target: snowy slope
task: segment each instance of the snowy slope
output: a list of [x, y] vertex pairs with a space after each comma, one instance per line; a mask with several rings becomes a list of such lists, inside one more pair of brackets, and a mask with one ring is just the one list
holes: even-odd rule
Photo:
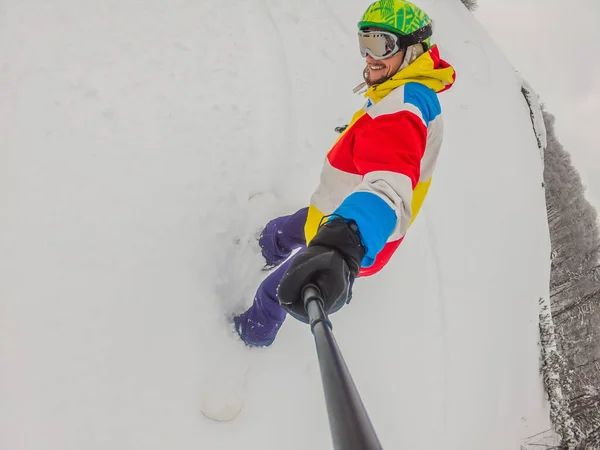
[[[271, 0], [221, 2], [104, 0], [5, 1], [0, 9], [0, 430], [0, 448], [10, 450], [238, 449], [330, 449], [329, 431], [312, 336], [305, 325], [288, 319], [273, 347], [252, 353], [245, 408], [235, 422], [219, 425], [204, 419], [197, 409], [205, 371], [209, 364], [226, 364], [240, 352], [224, 327], [223, 312], [249, 305], [262, 273], [252, 236], [268, 218], [304, 206], [316, 183], [325, 153], [335, 138], [333, 127], [346, 123], [364, 100], [350, 91], [361, 79], [362, 63], [355, 40], [355, 25], [368, 1], [308, 0], [288, 4]], [[522, 439], [550, 427], [538, 370], [537, 325], [538, 299], [548, 295], [549, 247], [539, 153], [518, 77], [495, 45], [458, 0], [423, 0], [419, 2], [436, 20], [436, 35], [443, 57], [456, 66], [458, 82], [440, 97], [445, 115], [445, 142], [428, 200], [397, 255], [382, 274], [356, 282], [353, 302], [333, 317], [337, 338], [385, 449], [517, 449]], [[400, 298], [389, 295], [400, 287], [410, 294]]]

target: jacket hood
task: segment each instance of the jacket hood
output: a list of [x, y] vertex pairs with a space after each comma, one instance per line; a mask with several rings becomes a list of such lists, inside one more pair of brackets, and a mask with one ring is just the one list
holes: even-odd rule
[[449, 89], [454, 83], [456, 76], [454, 68], [448, 63], [440, 58], [438, 46], [436, 44], [420, 56], [411, 64], [397, 73], [389, 79], [380, 84], [376, 84], [369, 87], [364, 95], [376, 103], [385, 97], [393, 90], [405, 84], [413, 82], [423, 84], [438, 93]]

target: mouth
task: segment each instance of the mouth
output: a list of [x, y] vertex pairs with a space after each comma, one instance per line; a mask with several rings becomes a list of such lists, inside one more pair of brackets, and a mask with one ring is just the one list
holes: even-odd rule
[[385, 65], [377, 64], [369, 64], [368, 66], [369, 70], [374, 71], [382, 70], [385, 69]]

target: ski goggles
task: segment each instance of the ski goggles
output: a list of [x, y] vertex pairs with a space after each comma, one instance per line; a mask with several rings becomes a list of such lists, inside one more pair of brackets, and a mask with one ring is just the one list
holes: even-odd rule
[[369, 55], [376, 60], [382, 60], [392, 56], [402, 50], [398, 41], [398, 36], [390, 32], [377, 30], [378, 31], [369, 31], [359, 30], [358, 36], [360, 52], [363, 58]]

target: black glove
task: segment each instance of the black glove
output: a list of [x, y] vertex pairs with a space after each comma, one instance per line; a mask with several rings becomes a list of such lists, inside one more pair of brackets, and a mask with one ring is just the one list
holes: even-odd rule
[[301, 296], [302, 289], [309, 283], [313, 283], [320, 289], [324, 303], [324, 309], [326, 313], [333, 313], [340, 309], [350, 297], [352, 284], [359, 272], [366, 249], [362, 244], [356, 223], [352, 220], [341, 219], [336, 218], [322, 225], [304, 252], [297, 255], [289, 266], [280, 283], [277, 291], [279, 302], [284, 309], [298, 320], [308, 323], [308, 318]]

